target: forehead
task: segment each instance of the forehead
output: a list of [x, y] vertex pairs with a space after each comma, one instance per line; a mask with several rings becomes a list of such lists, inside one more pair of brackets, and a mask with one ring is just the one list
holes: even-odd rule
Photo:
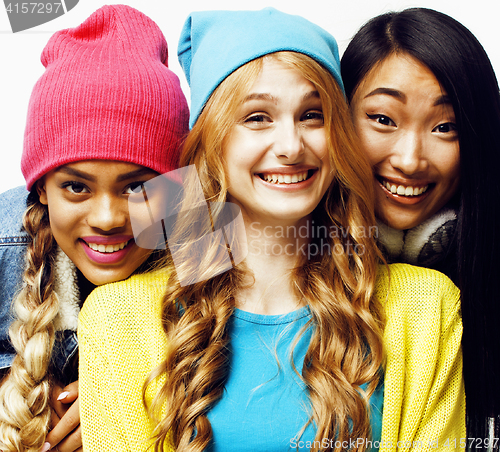
[[280, 91], [283, 89], [292, 85], [300, 86], [305, 90], [315, 89], [314, 85], [303, 76], [299, 69], [288, 63], [283, 62], [271, 55], [269, 55], [263, 58], [260, 72], [250, 90], [251, 92], [268, 91]]
[[92, 160], [84, 160], [73, 162], [68, 163], [59, 167], [54, 170], [57, 171], [63, 171], [68, 169], [83, 170], [96, 170], [113, 169], [119, 172], [133, 170], [141, 168], [141, 166], [137, 164], [128, 162], [113, 160], [107, 160], [96, 159]]
[[109, 160], [88, 160], [84, 161], [73, 162], [63, 165], [53, 170], [46, 175], [46, 180], [58, 175], [61, 177], [79, 177], [97, 183], [110, 183], [123, 180], [129, 178], [149, 176], [157, 174], [154, 170], [134, 163]]
[[438, 95], [442, 96], [447, 94], [446, 93], [431, 70], [419, 60], [406, 53], [393, 53], [375, 65], [371, 69], [360, 83], [355, 95], [358, 99], [375, 94], [383, 93], [379, 88], [386, 88], [409, 94], [416, 93], [421, 94]]

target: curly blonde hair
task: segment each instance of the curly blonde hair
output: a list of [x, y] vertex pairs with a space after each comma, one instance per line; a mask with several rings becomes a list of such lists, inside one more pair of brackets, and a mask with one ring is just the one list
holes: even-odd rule
[[[383, 359], [382, 334], [384, 320], [381, 304], [374, 298], [374, 288], [380, 256], [373, 239], [366, 232], [374, 222], [373, 196], [366, 182], [371, 180], [371, 170], [358, 144], [352, 127], [347, 105], [339, 86], [328, 71], [308, 56], [292, 52], [277, 52], [247, 63], [225, 79], [213, 93], [188, 137], [181, 158], [181, 167], [195, 164], [207, 200], [225, 202], [228, 188], [222, 157], [225, 140], [234, 124], [236, 111], [260, 73], [265, 59], [272, 59], [298, 71], [317, 88], [321, 98], [330, 163], [336, 170], [336, 178], [313, 213], [316, 224], [341, 228], [344, 234], [327, 236], [333, 253], [324, 253], [303, 261], [293, 272], [295, 287], [309, 306], [312, 314], [313, 333], [301, 372], [309, 393], [312, 408], [310, 419], [316, 426], [316, 439], [337, 438], [336, 445], [349, 438], [369, 437], [371, 432], [367, 404], [379, 381], [379, 374]], [[163, 322], [169, 345], [164, 362], [152, 372], [144, 387], [144, 395], [149, 383], [166, 373], [166, 380], [149, 408], [151, 415], [157, 418], [158, 424], [155, 434], [155, 452], [161, 451], [171, 440], [178, 452], [205, 450], [213, 434], [206, 414], [222, 395], [229, 368], [227, 324], [234, 310], [234, 298], [248, 271], [243, 264], [205, 281], [185, 287], [174, 281], [167, 290], [163, 302]], [[200, 236], [200, 231], [211, 232], [210, 225], [192, 226], [187, 215], [179, 229], [185, 234], [182, 240]], [[183, 265], [196, 267], [199, 263], [186, 251]], [[172, 274], [177, 273], [171, 261], [166, 261]], [[211, 211], [213, 222], [217, 221], [218, 212]], [[369, 386], [365, 393], [360, 387], [366, 382]], [[364, 442], [356, 450], [365, 450]], [[358, 253], [352, 252], [353, 248], [364, 251]]]
[[54, 291], [54, 258], [57, 247], [50, 228], [47, 209], [39, 201], [29, 204], [23, 220], [24, 227], [31, 238], [26, 255], [27, 264], [24, 274], [24, 287], [14, 301], [14, 310], [17, 318], [12, 324], [9, 331], [11, 341], [16, 352], [9, 374], [3, 379], [0, 389], [0, 449], [4, 452], [18, 451], [27, 452], [38, 452], [43, 445], [48, 432], [51, 412], [49, 404], [51, 378], [49, 368], [55, 337], [55, 330], [53, 322], [58, 312], [59, 302], [57, 295]]

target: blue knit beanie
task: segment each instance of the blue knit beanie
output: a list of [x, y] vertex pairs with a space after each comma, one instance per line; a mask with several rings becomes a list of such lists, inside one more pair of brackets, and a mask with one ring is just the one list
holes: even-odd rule
[[343, 91], [337, 44], [333, 36], [320, 27], [299, 16], [287, 14], [272, 8], [266, 8], [259, 11], [204, 11], [191, 13], [184, 24], [179, 41], [178, 53], [179, 61], [184, 71], [191, 90], [190, 120], [189, 124], [191, 129], [212, 93], [223, 80], [237, 69], [250, 61], [270, 53], [281, 51], [295, 51], [309, 56], [325, 67], [333, 76]]

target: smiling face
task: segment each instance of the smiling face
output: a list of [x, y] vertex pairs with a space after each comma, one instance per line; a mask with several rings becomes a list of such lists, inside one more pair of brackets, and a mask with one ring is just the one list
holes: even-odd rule
[[99, 285], [128, 278], [148, 257], [152, 250], [139, 248], [134, 241], [128, 209], [128, 196], [146, 181], [158, 176], [155, 171], [135, 164], [113, 161], [90, 160], [68, 164], [51, 171], [43, 177], [37, 186], [41, 202], [48, 206], [50, 226], [57, 243], [90, 282]]
[[386, 224], [396, 229], [408, 229], [413, 228], [432, 216], [446, 204], [458, 190], [460, 161], [458, 135], [456, 128], [454, 111], [446, 93], [430, 70], [416, 59], [406, 54], [392, 54], [371, 70], [355, 91], [351, 104], [352, 114], [356, 130], [373, 168], [376, 199], [376, 214]]
[[317, 206], [334, 177], [334, 172], [330, 165], [320, 97], [314, 85], [303, 77], [299, 71], [273, 59], [265, 58], [262, 70], [253, 86], [236, 113], [235, 123], [223, 147], [226, 172], [229, 181], [228, 200], [239, 205], [247, 222], [283, 222], [293, 224], [307, 217]]

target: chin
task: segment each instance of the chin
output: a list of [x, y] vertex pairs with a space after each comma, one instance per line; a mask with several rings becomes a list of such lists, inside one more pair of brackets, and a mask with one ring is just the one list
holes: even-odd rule
[[391, 228], [398, 230], [406, 230], [411, 229], [421, 224], [424, 220], [414, 218], [410, 218], [402, 214], [396, 214], [388, 215], [376, 213], [377, 218], [382, 222]]
[[107, 284], [119, 281], [126, 279], [133, 273], [131, 272], [97, 272], [93, 271], [89, 272], [82, 272], [83, 276], [91, 283], [96, 286]]

